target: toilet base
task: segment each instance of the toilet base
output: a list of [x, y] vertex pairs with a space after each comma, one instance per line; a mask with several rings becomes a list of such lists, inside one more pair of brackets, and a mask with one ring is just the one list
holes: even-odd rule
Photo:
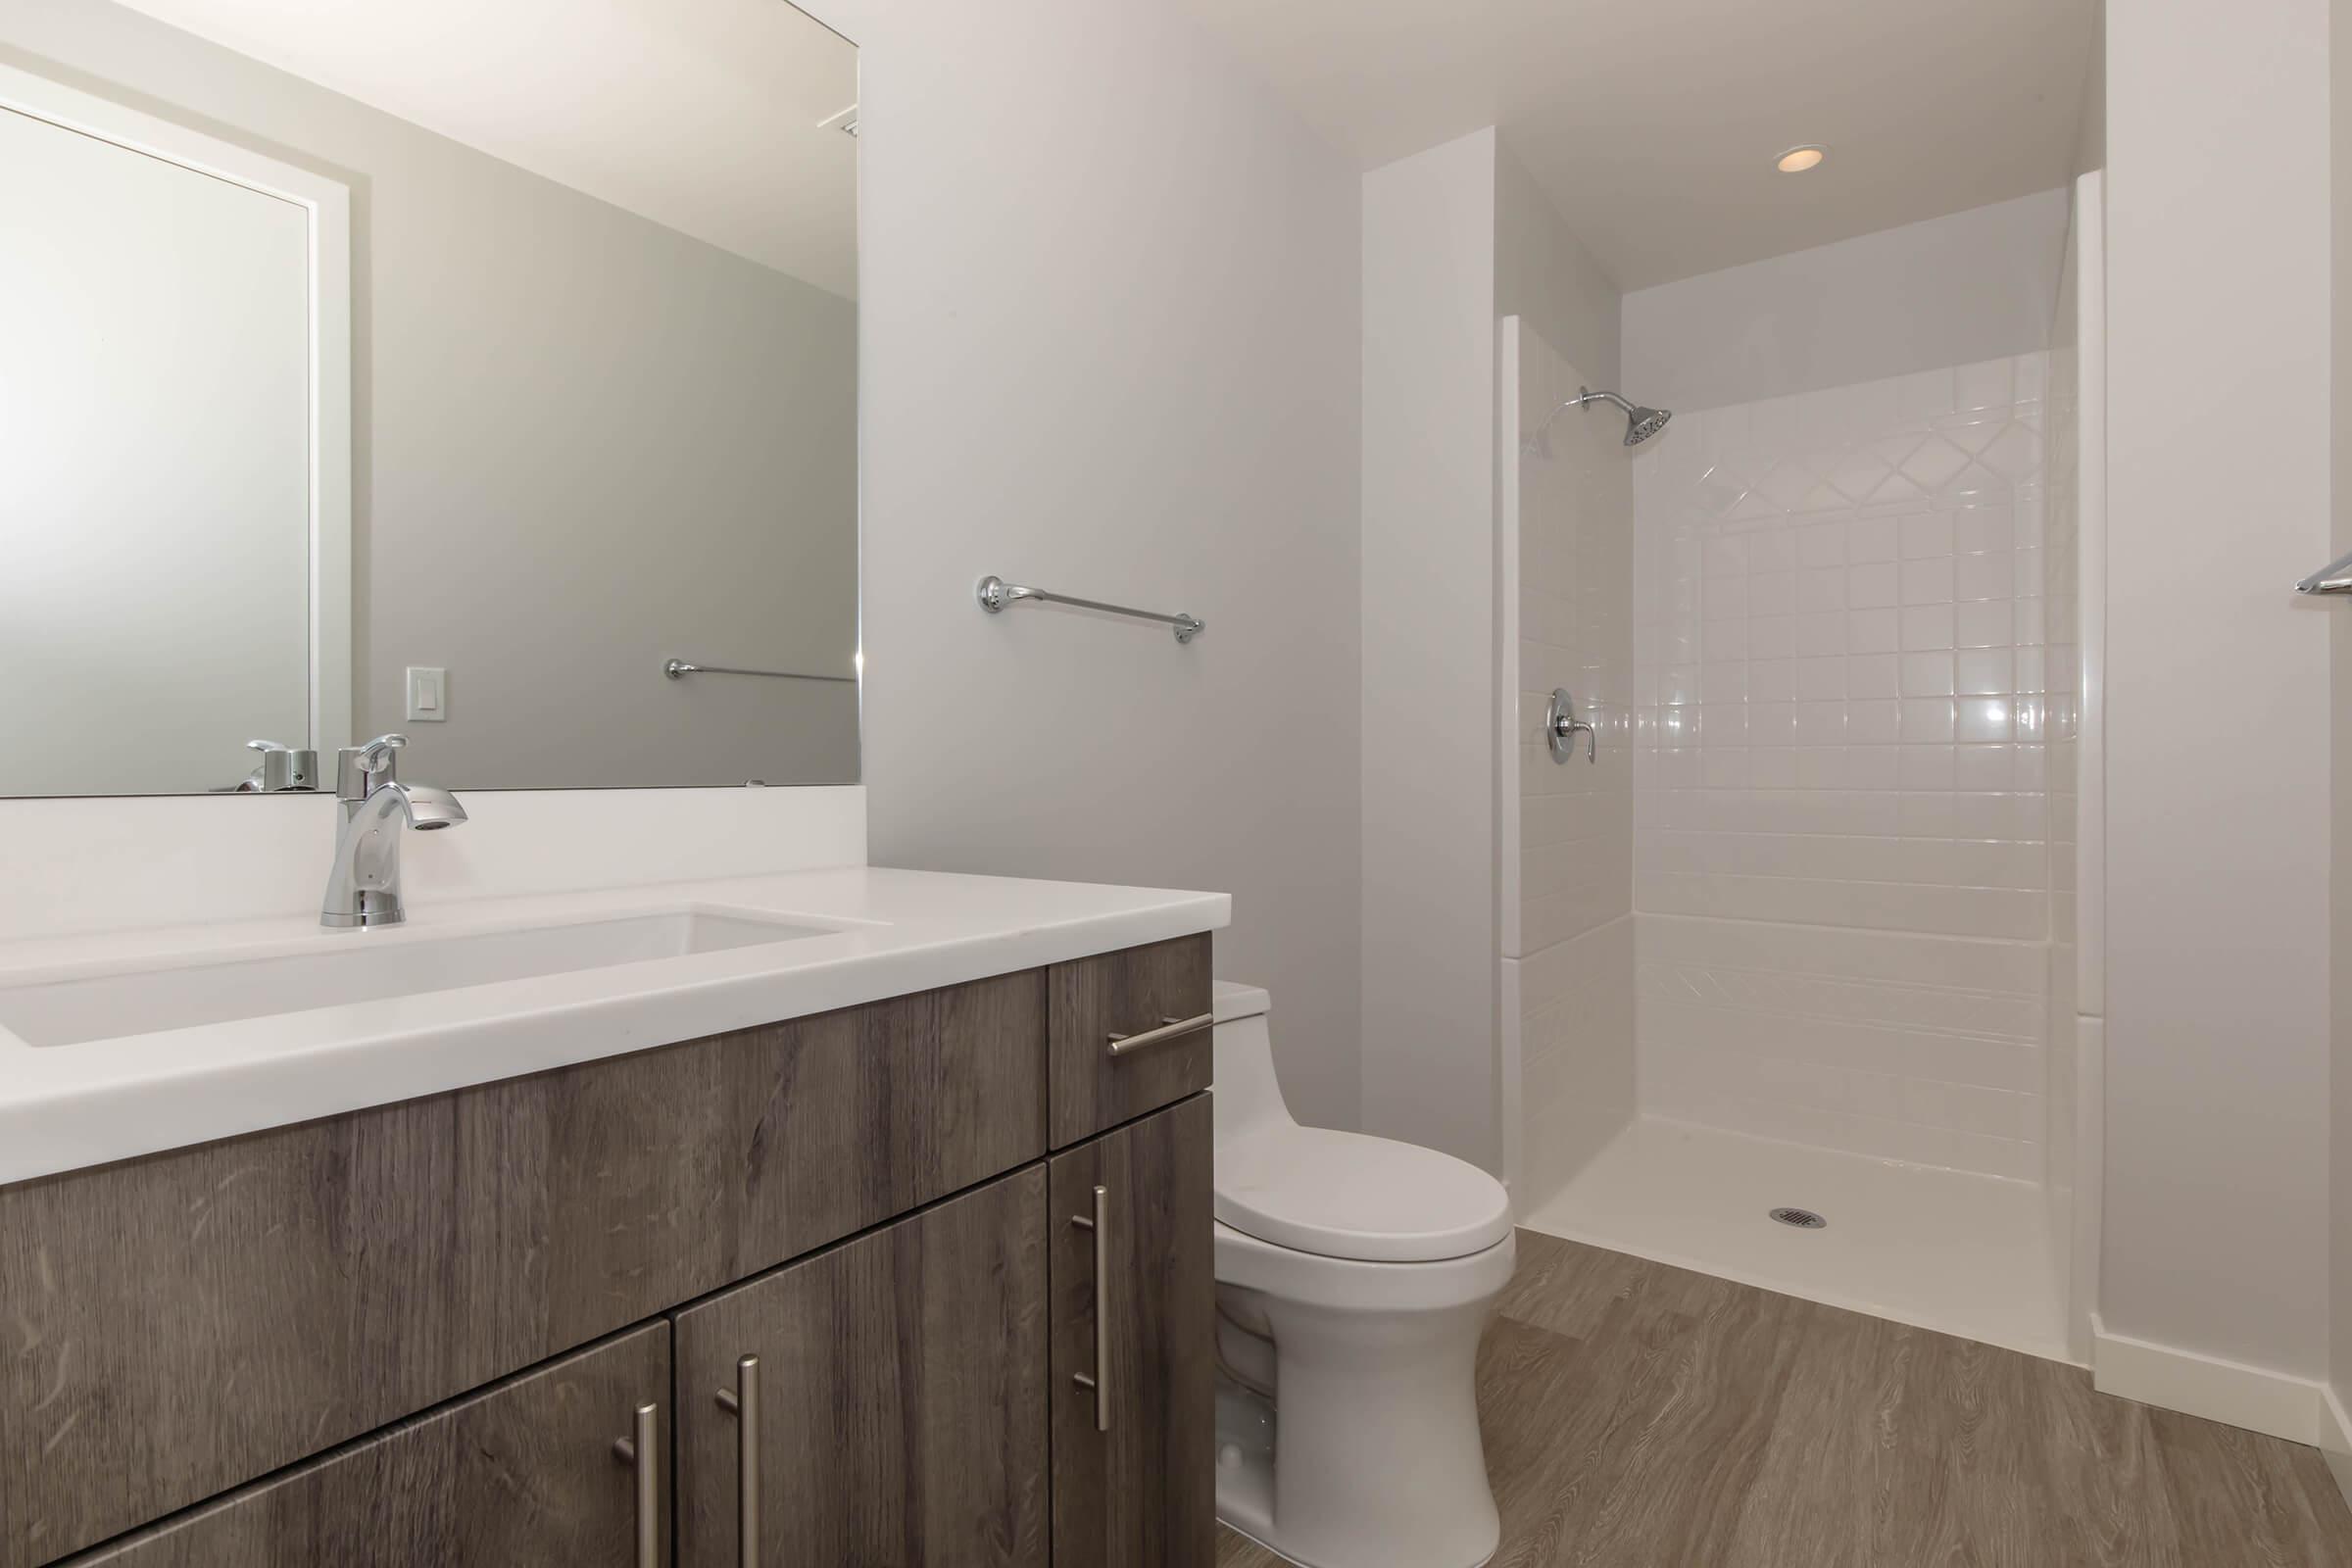
[[[1223, 1527], [1295, 1568], [1348, 1568], [1346, 1564], [1316, 1562], [1288, 1554], [1264, 1538], [1270, 1533], [1263, 1521], [1262, 1512], [1250, 1501], [1230, 1502], [1222, 1474], [1217, 1498], [1217, 1518]], [[1499, 1552], [1497, 1548], [1465, 1568], [1487, 1568]]]
[[1486, 1475], [1474, 1395], [1478, 1342], [1494, 1298], [1510, 1277], [1515, 1247], [1509, 1239], [1475, 1255], [1428, 1263], [1367, 1263], [1287, 1251], [1219, 1225], [1216, 1249], [1220, 1300], [1235, 1321], [1271, 1330], [1275, 1414], [1273, 1462], [1236, 1449], [1217, 1470], [1218, 1515], [1227, 1525], [1302, 1568], [1481, 1568], [1498, 1547], [1499, 1522]]

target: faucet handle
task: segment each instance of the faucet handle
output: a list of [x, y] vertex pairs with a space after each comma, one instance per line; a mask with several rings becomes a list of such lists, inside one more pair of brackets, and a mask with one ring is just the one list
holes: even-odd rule
[[408, 744], [406, 735], [394, 733], [380, 736], [363, 746], [340, 749], [337, 754], [337, 795], [347, 803], [364, 801], [378, 788], [395, 781], [397, 752]]
[[275, 742], [262, 739], [252, 739], [245, 743], [245, 749], [263, 754], [286, 752], [291, 749]]
[[394, 766], [395, 760], [393, 754], [408, 744], [406, 734], [388, 733], [355, 749], [355, 764], [362, 772], [372, 773], [384, 771]]

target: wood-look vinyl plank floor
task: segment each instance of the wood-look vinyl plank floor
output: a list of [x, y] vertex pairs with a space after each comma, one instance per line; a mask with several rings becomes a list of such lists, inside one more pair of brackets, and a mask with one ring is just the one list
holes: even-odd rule
[[[1521, 1230], [1518, 1267], [1481, 1348], [1477, 1374], [1486, 1454], [1503, 1525], [1495, 1568], [2352, 1568], [2352, 1518], [2316, 1449], [2098, 1394], [2083, 1370]], [[1281, 1559], [1229, 1532], [1221, 1535], [1217, 1568], [1281, 1568]]]

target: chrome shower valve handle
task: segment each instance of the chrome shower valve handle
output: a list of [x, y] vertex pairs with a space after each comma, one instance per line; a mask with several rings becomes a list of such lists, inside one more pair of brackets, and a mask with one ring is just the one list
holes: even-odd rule
[[1585, 737], [1585, 747], [1588, 763], [1596, 763], [1596, 732], [1593, 725], [1577, 717], [1573, 698], [1567, 688], [1555, 688], [1550, 696], [1545, 717], [1545, 735], [1553, 761], [1565, 764], [1575, 753], [1574, 737], [1580, 733]]

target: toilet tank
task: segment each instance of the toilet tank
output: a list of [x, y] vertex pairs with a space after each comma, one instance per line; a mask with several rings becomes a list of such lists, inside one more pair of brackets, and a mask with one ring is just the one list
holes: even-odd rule
[[1219, 1143], [1270, 1125], [1295, 1124], [1281, 1092], [1271, 1055], [1268, 992], [1259, 988], [1219, 981], [1212, 988], [1213, 1027], [1213, 1108], [1215, 1141]]

